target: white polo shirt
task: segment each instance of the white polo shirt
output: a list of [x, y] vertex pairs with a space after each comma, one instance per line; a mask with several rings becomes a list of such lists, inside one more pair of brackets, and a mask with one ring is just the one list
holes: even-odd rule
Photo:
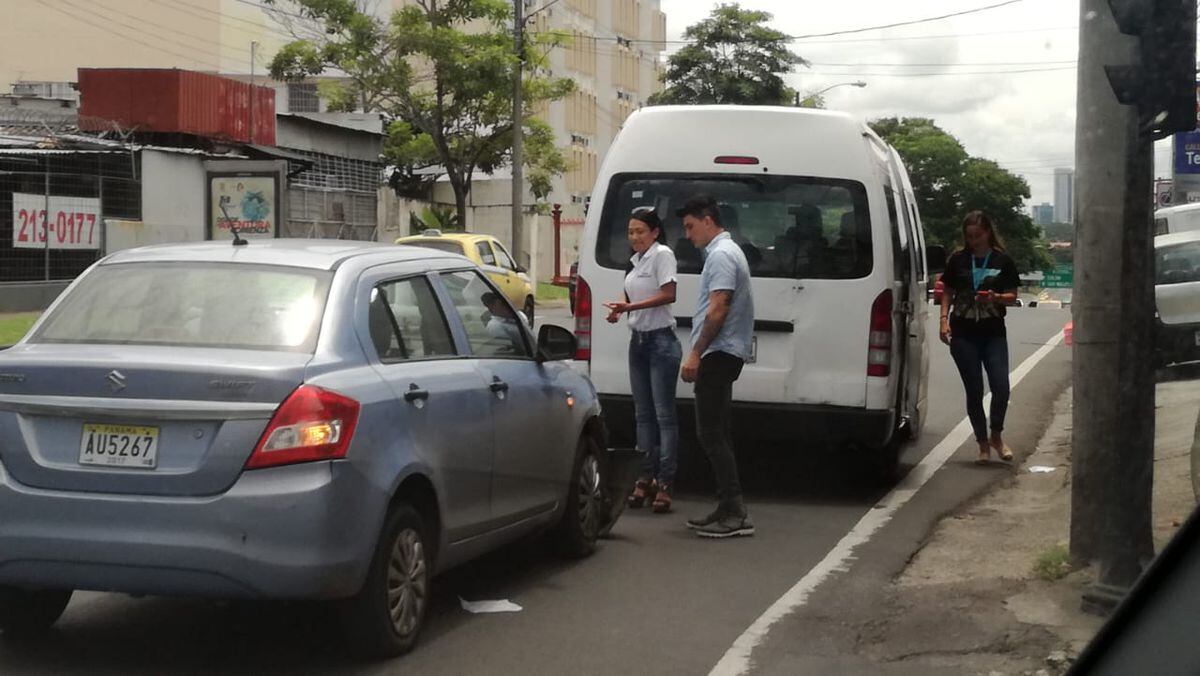
[[[627, 297], [631, 303], [641, 302], [659, 294], [663, 285], [676, 282], [677, 265], [675, 255], [669, 247], [656, 242], [644, 253], [632, 256], [633, 269], [626, 276], [624, 286]], [[674, 328], [676, 324], [672, 311], [673, 303], [627, 313], [629, 328], [638, 331], [650, 331], [666, 328]]]

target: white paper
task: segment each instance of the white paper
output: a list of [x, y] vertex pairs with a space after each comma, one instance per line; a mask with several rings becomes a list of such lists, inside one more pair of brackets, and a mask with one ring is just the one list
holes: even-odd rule
[[488, 613], [517, 612], [521, 611], [522, 607], [507, 600], [496, 600], [468, 601], [460, 597], [460, 602], [463, 609], [469, 612], [477, 614]]
[[1047, 466], [1034, 465], [1036, 466], [1030, 466], [1027, 470], [1031, 473], [1050, 473], [1056, 471], [1056, 468]]

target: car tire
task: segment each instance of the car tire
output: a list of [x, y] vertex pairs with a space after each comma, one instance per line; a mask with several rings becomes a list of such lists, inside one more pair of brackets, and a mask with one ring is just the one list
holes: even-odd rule
[[532, 296], [528, 296], [525, 301], [524, 306], [524, 312], [528, 321], [528, 325], [532, 329], [534, 325], [535, 301]]
[[401, 503], [392, 508], [386, 520], [363, 587], [356, 595], [339, 603], [338, 611], [347, 642], [354, 653], [362, 657], [376, 659], [394, 657], [407, 653], [414, 647], [424, 623], [431, 596], [430, 534], [422, 517], [412, 506]]
[[592, 439], [584, 437], [579, 442], [570, 480], [566, 488], [565, 507], [561, 520], [555, 530], [554, 537], [561, 552], [569, 558], [583, 558], [593, 553], [605, 521], [603, 510], [603, 485], [598, 447]]
[[0, 631], [5, 637], [33, 635], [46, 631], [59, 619], [66, 608], [72, 596], [72, 590], [27, 590], [4, 586], [0, 590]]

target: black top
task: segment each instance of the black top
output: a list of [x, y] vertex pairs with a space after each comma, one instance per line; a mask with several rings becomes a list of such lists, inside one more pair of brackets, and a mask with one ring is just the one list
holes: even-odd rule
[[950, 257], [943, 275], [944, 293], [949, 294], [951, 299], [950, 318], [951, 334], [964, 337], [990, 337], [1006, 335], [1005, 322], [1006, 308], [1003, 304], [993, 301], [977, 301], [976, 290], [989, 290], [998, 293], [1006, 293], [1016, 291], [1019, 285], [1019, 276], [1015, 263], [1011, 257], [1000, 251], [992, 251], [989, 256], [974, 258], [974, 269], [981, 272], [978, 288], [973, 284], [973, 269], [971, 253], [961, 249]]

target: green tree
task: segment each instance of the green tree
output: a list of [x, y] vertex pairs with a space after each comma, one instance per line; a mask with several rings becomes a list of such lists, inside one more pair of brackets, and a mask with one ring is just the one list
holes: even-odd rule
[[[303, 15], [321, 25], [321, 38], [297, 40], [281, 48], [269, 66], [274, 78], [293, 81], [325, 72], [342, 73], [345, 81], [324, 89], [332, 110], [362, 110], [381, 113], [390, 121], [384, 156], [399, 168], [392, 186], [410, 190], [429, 183], [416, 170], [436, 166], [445, 172], [454, 191], [458, 215], [464, 214], [474, 172], [490, 173], [511, 163], [514, 122], [512, 112], [512, 76], [517, 64], [511, 32], [511, 3], [501, 0], [420, 0], [393, 13], [386, 23], [359, 9], [355, 0], [293, 0]], [[543, 101], [561, 99], [573, 90], [573, 80], [545, 76], [546, 54], [560, 39], [557, 35], [529, 35], [522, 55], [525, 111], [520, 124], [526, 145], [526, 159], [532, 191], [539, 199], [549, 192], [551, 179], [565, 169], [566, 163], [546, 125], [532, 118], [533, 110]]]
[[1026, 213], [1022, 203], [1031, 195], [1025, 179], [1003, 169], [995, 161], [970, 156], [958, 140], [927, 118], [881, 118], [870, 123], [873, 130], [897, 150], [909, 171], [928, 241], [953, 249], [961, 245], [961, 223], [966, 212], [977, 209], [985, 211], [994, 220], [1008, 251], [1022, 272], [1050, 269], [1054, 266], [1043, 233]]
[[787, 47], [788, 36], [767, 26], [773, 16], [768, 12], [742, 9], [735, 3], [721, 5], [714, 9], [709, 17], [685, 30], [684, 38], [691, 43], [670, 56], [664, 79], [666, 89], [649, 99], [650, 105], [683, 104], [791, 105], [797, 93], [783, 82], [782, 75], [808, 63]]

